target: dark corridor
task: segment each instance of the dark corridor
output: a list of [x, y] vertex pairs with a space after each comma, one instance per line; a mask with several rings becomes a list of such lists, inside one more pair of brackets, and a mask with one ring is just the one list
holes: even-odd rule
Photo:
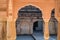
[[35, 23], [34, 21], [33, 27], [33, 31], [43, 31], [43, 21], [36, 21]]
[[44, 40], [43, 28], [43, 22], [44, 24], [43, 20], [40, 19], [39, 21], [35, 21], [33, 24], [33, 37], [37, 40]]

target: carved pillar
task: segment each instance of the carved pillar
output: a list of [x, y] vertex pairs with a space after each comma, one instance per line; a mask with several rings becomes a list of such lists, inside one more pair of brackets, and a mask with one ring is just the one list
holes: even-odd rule
[[7, 23], [7, 40], [16, 40], [16, 33], [15, 29], [16, 31], [15, 26], [15, 22], [12, 15], [13, 14], [13, 10], [12, 6], [13, 8], [12, 4], [13, 0], [9, 0], [8, 3], [8, 12]]
[[55, 12], [55, 16], [58, 21], [58, 25], [57, 30], [58, 28], [57, 32], [58, 30], [57, 35], [57, 40], [60, 40], [60, 0], [56, 0], [55, 3], [55, 8], [56, 8]]
[[14, 21], [10, 21], [8, 18], [7, 25], [7, 40], [16, 40], [16, 30], [15, 32], [16, 29], [15, 28]]
[[2, 40], [2, 33], [3, 25], [2, 21], [0, 21], [0, 40]]
[[57, 32], [57, 40], [60, 40], [60, 18], [59, 14], [58, 16], [59, 12], [58, 13], [56, 8], [56, 12], [55, 16], [58, 21]]
[[0, 40], [6, 40], [6, 21], [3, 20], [5, 19], [1, 19], [0, 22]]
[[58, 21], [58, 33], [57, 40], [60, 40], [60, 21]]
[[[58, 21], [57, 32], [57, 40], [60, 40], [60, 17], [58, 16], [55, 16]], [[56, 15], [59, 13], [57, 11]]]
[[48, 24], [50, 17], [50, 10], [48, 9], [49, 10], [44, 10], [43, 13], [45, 14], [43, 14], [44, 26], [44, 38], [45, 40], [49, 40], [49, 29]]
[[6, 37], [7, 37], [6, 32], [7, 34], [7, 21], [3, 21], [3, 34], [2, 32], [3, 36], [3, 40], [7, 40]]
[[60, 16], [58, 15], [59, 13], [57, 11], [55, 15], [57, 16], [55, 16], [58, 21], [57, 32], [57, 40], [60, 40]]
[[44, 21], [44, 38], [45, 40], [49, 40], [49, 33], [48, 22], [50, 21]]

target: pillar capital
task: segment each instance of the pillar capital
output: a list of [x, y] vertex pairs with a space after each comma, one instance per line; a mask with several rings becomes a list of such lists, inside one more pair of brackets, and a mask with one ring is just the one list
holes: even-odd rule
[[43, 18], [44, 22], [49, 22], [49, 19], [44, 19]]
[[51, 16], [51, 9], [47, 9], [45, 10], [44, 8], [43, 13], [43, 20], [46, 22], [48, 22]]

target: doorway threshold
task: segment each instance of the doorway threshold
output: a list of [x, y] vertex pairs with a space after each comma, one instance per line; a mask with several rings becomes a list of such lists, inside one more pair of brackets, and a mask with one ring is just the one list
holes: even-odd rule
[[33, 37], [37, 40], [44, 40], [43, 32], [40, 31], [40, 32], [35, 31], [33, 34]]

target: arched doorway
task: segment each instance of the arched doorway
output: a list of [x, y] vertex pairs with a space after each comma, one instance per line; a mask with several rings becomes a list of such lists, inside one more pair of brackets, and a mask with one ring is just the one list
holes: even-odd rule
[[[36, 19], [40, 21], [42, 20], [42, 11], [38, 8], [32, 5], [29, 5], [21, 8], [20, 10], [18, 11], [18, 17], [16, 21], [16, 31], [17, 31], [17, 35], [20, 35], [19, 37], [19, 39], [21, 39], [21, 35], [25, 35], [22, 37], [22, 40], [25, 40], [25, 39], [23, 39], [23, 38], [25, 38], [24, 36], [28, 37], [28, 36], [26, 36], [27, 33], [29, 35], [29, 34], [32, 35], [33, 34], [33, 30], [34, 29], [33, 26], [37, 26], [37, 25], [35, 25], [35, 23], [32, 22]], [[31, 40], [33, 40], [33, 38], [29, 37]], [[36, 23], [39, 24], [40, 22]], [[40, 25], [38, 25], [39, 27]], [[33, 24], [34, 24], [34, 25]], [[32, 25], [33, 25], [33, 26]], [[40, 29], [39, 29], [40, 30]]]
[[55, 9], [53, 9], [51, 13], [51, 17], [49, 21], [49, 28], [50, 40], [57, 40], [57, 32], [58, 22], [56, 18], [55, 17]]
[[[42, 17], [42, 13], [40, 9], [34, 6], [30, 5], [26, 6], [22, 8], [18, 11], [18, 17], [16, 21], [17, 33], [20, 34], [21, 34], [22, 29], [24, 32], [25, 30], [25, 28], [27, 29], [28, 25], [30, 28], [30, 24], [33, 25], [30, 23], [34, 23], [32, 21], [35, 19], [41, 19]], [[20, 28], [20, 29], [19, 30], [19, 28]], [[32, 32], [31, 31], [31, 33], [32, 33]], [[25, 26], [25, 27], [24, 27], [24, 26]], [[27, 31], [27, 30], [26, 30], [26, 31]]]
[[44, 26], [43, 27], [44, 23], [44, 22], [42, 17], [37, 20], [38, 21], [33, 22], [33, 35], [36, 39], [37, 40], [44, 40], [44, 30], [43, 32]]
[[44, 23], [42, 19], [39, 20], [41, 21], [35, 21], [33, 24], [33, 32], [38, 31], [42, 31], [43, 33], [43, 23]]
[[37, 21], [33, 23], [33, 31], [36, 31], [36, 29], [38, 26], [38, 21]]

